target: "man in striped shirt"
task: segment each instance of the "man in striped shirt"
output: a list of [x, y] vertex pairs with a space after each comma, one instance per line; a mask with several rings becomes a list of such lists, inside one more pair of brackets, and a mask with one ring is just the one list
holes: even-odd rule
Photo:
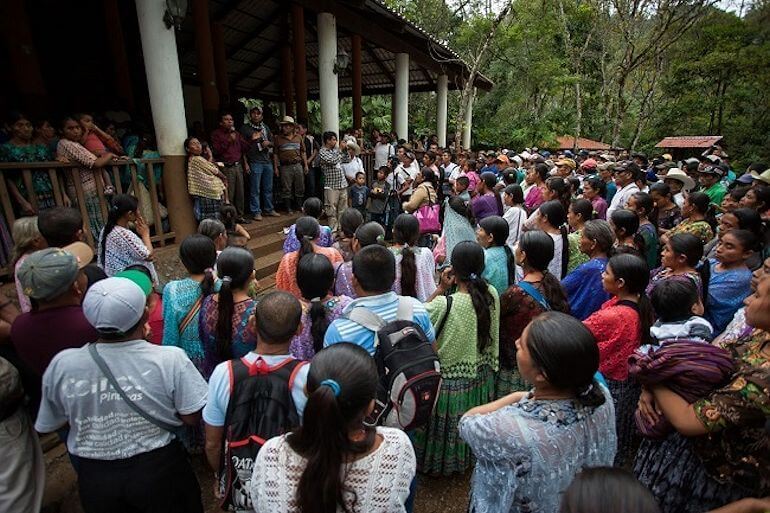
[[387, 322], [396, 321], [399, 299], [412, 302], [413, 321], [422, 328], [429, 342], [435, 342], [435, 333], [427, 312], [422, 303], [415, 298], [399, 296], [391, 290], [395, 277], [395, 257], [389, 249], [378, 245], [372, 245], [364, 248], [355, 255], [353, 261], [353, 286], [359, 298], [351, 302], [343, 311], [343, 316], [333, 321], [327, 330], [324, 340], [324, 347], [340, 342], [350, 342], [361, 346], [374, 356], [376, 333], [347, 318], [347, 314], [356, 308], [366, 308]]

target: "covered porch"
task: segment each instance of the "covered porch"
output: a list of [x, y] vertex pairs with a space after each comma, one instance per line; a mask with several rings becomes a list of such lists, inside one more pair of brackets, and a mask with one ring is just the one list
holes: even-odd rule
[[[147, 185], [157, 245], [176, 242], [196, 229], [186, 183], [183, 142], [196, 120], [209, 129], [216, 127], [220, 110], [244, 109], [240, 97], [280, 103], [280, 113], [308, 122], [308, 100], [320, 101], [321, 130], [340, 132], [339, 103], [341, 97], [352, 97], [353, 111], [352, 128], [362, 128], [361, 98], [365, 95], [392, 95], [393, 127], [399, 138], [408, 139], [409, 93], [435, 93], [437, 104], [436, 132], [441, 146], [447, 146], [447, 92], [463, 87], [468, 77], [468, 66], [446, 46], [376, 0], [324, 1], [296, 0], [137, 0], [130, 2], [88, 0], [67, 5], [51, 0], [8, 0], [0, 5], [0, 62], [10, 73], [1, 87], [0, 112], [20, 110], [35, 118], [51, 118], [77, 111], [116, 110], [129, 113], [134, 119], [150, 118], [161, 159], [126, 164], [136, 180], [136, 165], [163, 166], [162, 179]], [[7, 179], [22, 177], [27, 184], [33, 171], [46, 170], [53, 185], [69, 177], [71, 166], [55, 162], [0, 165], [0, 206], [9, 226], [18, 214], [6, 186]], [[69, 61], [65, 59], [85, 43], [91, 53]], [[480, 74], [473, 85], [489, 91], [492, 83]], [[470, 147], [470, 123], [464, 127], [463, 147]], [[100, 193], [100, 208], [105, 214], [109, 204]], [[165, 204], [169, 213], [165, 229], [161, 213]], [[80, 34], [80, 22], [88, 31], [87, 37]], [[34, 17], [35, 12], [47, 12], [46, 18]], [[66, 204], [60, 194], [55, 204]], [[107, 172], [118, 173], [113, 165]]]

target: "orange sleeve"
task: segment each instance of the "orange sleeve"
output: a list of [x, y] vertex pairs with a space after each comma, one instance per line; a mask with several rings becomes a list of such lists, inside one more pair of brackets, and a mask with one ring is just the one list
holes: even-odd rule
[[291, 256], [291, 253], [283, 256], [280, 262], [276, 275], [276, 289], [286, 291], [291, 291], [292, 289], [293, 276], [291, 276], [290, 270], [294, 268], [289, 261]]

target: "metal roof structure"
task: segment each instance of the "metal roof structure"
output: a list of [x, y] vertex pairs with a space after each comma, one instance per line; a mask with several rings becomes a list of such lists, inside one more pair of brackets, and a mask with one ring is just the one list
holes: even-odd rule
[[[318, 68], [318, 41], [316, 22], [318, 12], [331, 12], [337, 19], [338, 50], [352, 54], [351, 34], [359, 34], [362, 38], [362, 95], [391, 94], [395, 87], [395, 54], [404, 52], [410, 55], [410, 92], [435, 91], [438, 74], [446, 73], [449, 78], [449, 89], [460, 89], [469, 73], [468, 67], [456, 53], [421, 29], [384, 5], [381, 0], [214, 0], [209, 0], [210, 21], [222, 23], [227, 66], [227, 74], [234, 94], [271, 99], [281, 99], [281, 47], [292, 37], [289, 19], [292, 3], [301, 5], [305, 11], [305, 42], [308, 94], [310, 98], [317, 98], [319, 93]], [[182, 79], [188, 83], [198, 83], [193, 21], [189, 15], [182, 27], [178, 41]], [[338, 75], [340, 96], [352, 95], [352, 71], [349, 67]], [[482, 90], [491, 90], [492, 81], [478, 74], [474, 84]]]
[[666, 137], [654, 146], [657, 148], [708, 148], [721, 141], [724, 137], [717, 135], [710, 135], [706, 136], [682, 136]]

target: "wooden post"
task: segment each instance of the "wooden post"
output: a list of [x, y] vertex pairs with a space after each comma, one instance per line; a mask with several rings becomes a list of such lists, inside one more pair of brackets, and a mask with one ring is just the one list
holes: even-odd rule
[[307, 103], [308, 99], [307, 86], [306, 54], [305, 43], [304, 8], [300, 5], [296, 4], [292, 4], [292, 9], [291, 13], [292, 21], [292, 40], [294, 64], [294, 81], [296, 101], [296, 108], [297, 118], [307, 125], [308, 120], [308, 112]]
[[34, 43], [28, 21], [27, 13], [24, 0], [3, 0], [0, 4], [0, 37], [4, 40], [9, 59], [7, 72], [12, 78], [15, 87], [21, 95], [23, 104], [29, 115], [49, 115], [48, 108], [47, 95]]
[[200, 83], [205, 125], [207, 130], [210, 131], [217, 127], [219, 123], [218, 115], [219, 107], [219, 93], [217, 88], [208, 5], [208, 0], [192, 0], [192, 7], [195, 41], [198, 64], [198, 76]]
[[362, 43], [360, 35], [355, 34], [351, 36], [352, 48], [352, 95], [353, 117], [353, 127], [357, 129], [362, 128], [362, 72], [361, 53]]
[[213, 49], [213, 53], [216, 77], [216, 83], [220, 98], [220, 103], [227, 104], [230, 100], [229, 81], [227, 71], [226, 49], [224, 42], [223, 25], [219, 22], [214, 21], [211, 25], [211, 33]]
[[115, 90], [117, 95], [124, 103], [124, 107], [129, 111], [135, 111], [135, 104], [129, 69], [128, 59], [126, 54], [124, 37], [122, 29], [121, 17], [117, 0], [106, 0], [104, 3], [104, 14], [107, 27], [110, 27], [106, 31], [111, 52], [113, 75], [115, 83]]
[[283, 97], [285, 105], [285, 115], [294, 117], [293, 79], [292, 78], [292, 53], [289, 41], [288, 40], [281, 46], [281, 77]]

